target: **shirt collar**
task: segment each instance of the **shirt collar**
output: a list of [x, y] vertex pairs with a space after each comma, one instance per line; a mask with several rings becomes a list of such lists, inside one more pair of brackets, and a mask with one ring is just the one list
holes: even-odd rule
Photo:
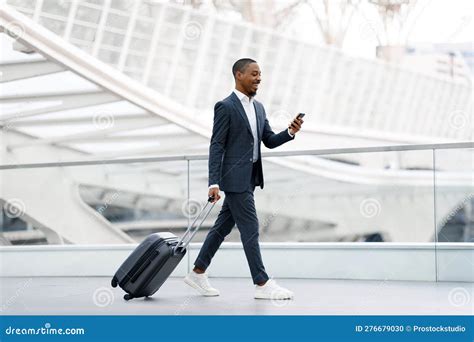
[[237, 96], [241, 102], [250, 103], [254, 102], [253, 101], [253, 97], [249, 97], [243, 93], [236, 89], [234, 89], [234, 92]]

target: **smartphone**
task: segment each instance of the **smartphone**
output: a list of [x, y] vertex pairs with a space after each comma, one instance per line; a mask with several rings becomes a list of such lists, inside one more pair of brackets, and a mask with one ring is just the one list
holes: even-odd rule
[[297, 115], [297, 119], [302, 119], [305, 115], [305, 113], [300, 113]]

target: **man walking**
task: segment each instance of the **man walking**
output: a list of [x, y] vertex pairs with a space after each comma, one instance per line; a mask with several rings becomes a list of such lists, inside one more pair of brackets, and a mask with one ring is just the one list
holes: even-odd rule
[[219, 296], [219, 291], [210, 285], [206, 271], [211, 261], [224, 239], [231, 231], [235, 224], [238, 227], [255, 288], [255, 299], [292, 299], [294, 295], [291, 291], [280, 286], [267, 275], [263, 264], [258, 240], [259, 234], [259, 225], [254, 202], [254, 190], [256, 186], [264, 187], [264, 182], [260, 146], [261, 141], [267, 148], [275, 148], [293, 139], [296, 133], [300, 130], [303, 120], [296, 118], [291, 122], [288, 128], [276, 134], [271, 130], [263, 105], [254, 99], [261, 81], [261, 73], [257, 62], [247, 57], [235, 62], [232, 69], [235, 81], [235, 88], [231, 95], [215, 104], [214, 119], [209, 155], [209, 196], [214, 197], [214, 203], [220, 199], [219, 190], [225, 191], [225, 198], [222, 208], [214, 225], [209, 232], [194, 264], [194, 269], [185, 277], [184, 281], [204, 296]]

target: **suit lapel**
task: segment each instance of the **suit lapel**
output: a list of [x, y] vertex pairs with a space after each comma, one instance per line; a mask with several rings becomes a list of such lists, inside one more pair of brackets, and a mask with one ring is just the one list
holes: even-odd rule
[[233, 101], [234, 106], [236, 109], [240, 114], [245, 122], [248, 129], [251, 134], [252, 134], [252, 132], [249, 121], [246, 114], [242, 104], [240, 100], [234, 92], [232, 92], [231, 97], [231, 98]]

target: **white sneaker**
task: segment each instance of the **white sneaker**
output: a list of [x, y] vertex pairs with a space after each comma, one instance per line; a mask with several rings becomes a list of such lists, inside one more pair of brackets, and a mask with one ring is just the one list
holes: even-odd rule
[[259, 299], [267, 299], [278, 300], [293, 299], [294, 293], [291, 291], [278, 285], [275, 280], [270, 279], [262, 286], [256, 285], [255, 294], [254, 298]]
[[184, 278], [184, 282], [198, 291], [201, 295], [206, 296], [219, 296], [219, 291], [211, 286], [209, 282], [207, 273], [199, 274], [193, 271], [192, 271]]

